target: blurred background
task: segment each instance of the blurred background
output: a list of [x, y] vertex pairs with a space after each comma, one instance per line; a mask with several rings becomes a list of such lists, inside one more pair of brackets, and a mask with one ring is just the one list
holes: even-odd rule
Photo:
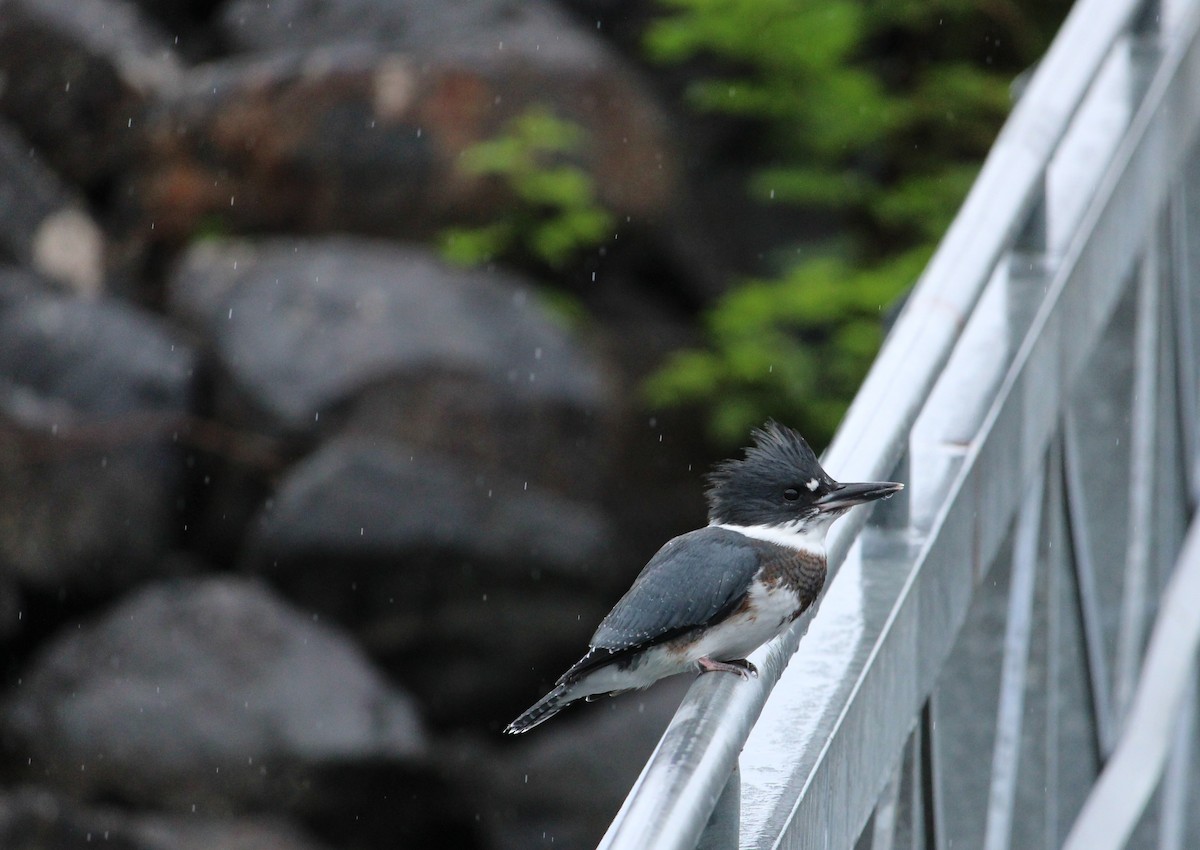
[[818, 449], [828, 441], [902, 298], [952, 216], [1010, 105], [1014, 82], [1043, 52], [1070, 3], [1052, 0], [0, 0], [0, 634], [5, 646], [0, 715], [0, 846], [27, 849], [105, 846], [152, 850], [588, 847], [598, 840], [672, 713], [686, 680], [568, 711], [526, 737], [506, 739], [498, 732], [582, 653], [595, 624], [665, 539], [704, 522], [702, 473], [770, 415], [801, 429]]

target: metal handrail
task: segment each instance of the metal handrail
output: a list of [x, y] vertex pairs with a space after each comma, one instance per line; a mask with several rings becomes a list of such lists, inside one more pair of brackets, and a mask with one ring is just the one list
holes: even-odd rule
[[[924, 408], [971, 315], [999, 265], [1036, 218], [1051, 161], [1101, 69], [1134, 23], [1144, 19], [1145, 3], [1134, 0], [1081, 0], [1072, 12], [1003, 129], [961, 211], [920, 280], [823, 461], [841, 479], [869, 480], [887, 477], [907, 456], [911, 428]], [[607, 848], [694, 848], [771, 693], [812, 620], [808, 617], [751, 657], [761, 672], [758, 680], [734, 682], [731, 677], [700, 677], [694, 682], [600, 846]], [[829, 541], [831, 570], [836, 570], [859, 538], [865, 519], [851, 515], [832, 530]], [[969, 463], [990, 462], [992, 451], [976, 445]], [[808, 787], [825, 754], [819, 753], [802, 787]], [[932, 535], [913, 561], [923, 562], [934, 544]], [[1024, 457], [1016, 465], [1026, 477], [1033, 459]], [[842, 696], [849, 707], [860, 685]], [[1094, 230], [1105, 224], [1098, 213], [1091, 223]], [[1020, 374], [1006, 386], [1019, 389]]]

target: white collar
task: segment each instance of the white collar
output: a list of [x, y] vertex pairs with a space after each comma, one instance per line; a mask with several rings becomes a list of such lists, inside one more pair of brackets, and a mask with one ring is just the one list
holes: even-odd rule
[[822, 524], [814, 525], [809, 523], [806, 527], [799, 522], [783, 525], [751, 525], [747, 526], [728, 523], [710, 523], [710, 527], [725, 529], [755, 539], [777, 544], [797, 551], [824, 557], [826, 552], [825, 541], [827, 526]]

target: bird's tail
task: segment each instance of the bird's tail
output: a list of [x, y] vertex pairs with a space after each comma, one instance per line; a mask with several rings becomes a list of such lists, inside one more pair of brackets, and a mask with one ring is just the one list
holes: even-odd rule
[[504, 734], [520, 734], [526, 732], [547, 720], [577, 698], [571, 695], [572, 685], [565, 683], [560, 683], [555, 688], [524, 712], [504, 729]]

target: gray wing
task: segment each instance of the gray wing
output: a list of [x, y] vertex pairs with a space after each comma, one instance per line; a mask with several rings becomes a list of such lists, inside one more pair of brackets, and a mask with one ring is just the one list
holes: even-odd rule
[[632, 586], [600, 624], [591, 641], [591, 647], [615, 653], [634, 647], [660, 642], [699, 626], [720, 620], [734, 610], [745, 596], [761, 562], [760, 551], [749, 537], [723, 529], [708, 527], [675, 538], [662, 547], [648, 563]]

